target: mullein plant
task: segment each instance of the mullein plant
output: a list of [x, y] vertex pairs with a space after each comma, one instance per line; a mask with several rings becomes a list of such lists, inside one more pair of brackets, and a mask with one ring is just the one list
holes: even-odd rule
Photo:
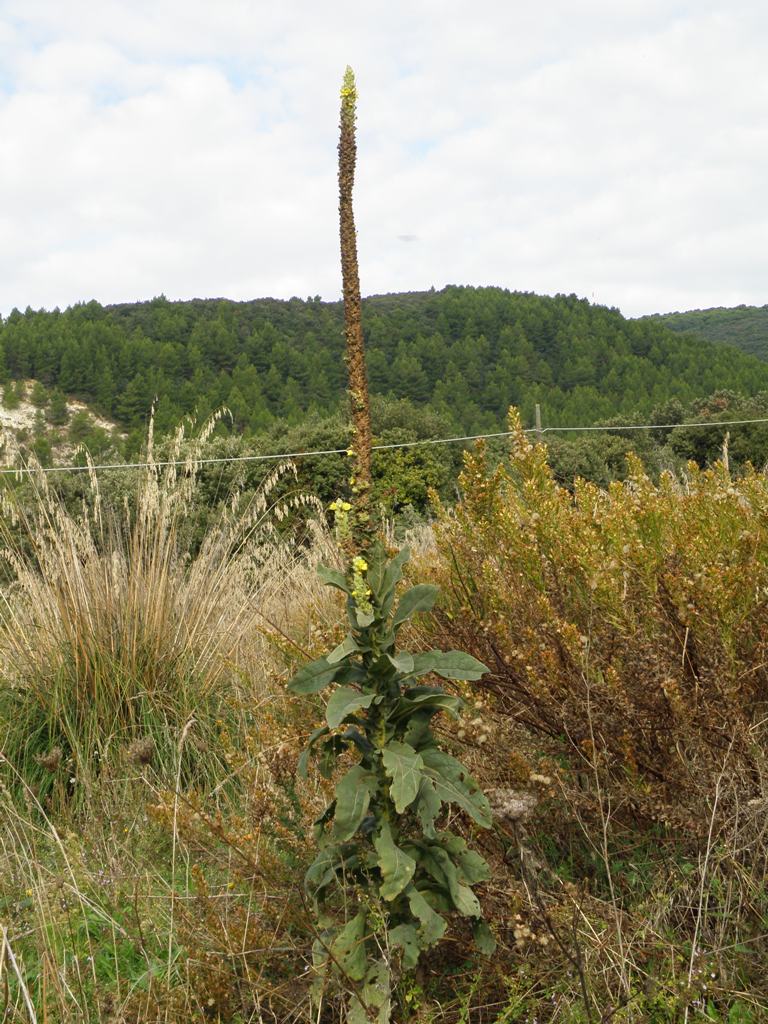
[[448, 807], [458, 808], [480, 828], [492, 825], [488, 801], [463, 765], [439, 746], [431, 726], [441, 712], [458, 718], [462, 699], [423, 678], [436, 676], [450, 680], [478, 680], [488, 669], [465, 652], [436, 650], [413, 654], [398, 648], [399, 631], [414, 614], [431, 610], [438, 596], [437, 588], [420, 583], [396, 597], [409, 551], [405, 548], [391, 557], [375, 537], [370, 513], [371, 431], [362, 334], [352, 191], [354, 177], [356, 88], [352, 70], [347, 68], [341, 93], [341, 136], [339, 148], [340, 219], [348, 368], [355, 435], [351, 501], [338, 500], [331, 505], [348, 566], [345, 572], [320, 566], [320, 578], [345, 594], [349, 633], [331, 653], [304, 666], [288, 684], [292, 694], [313, 695], [330, 688], [323, 724], [313, 731], [296, 769], [304, 778], [313, 759], [326, 779], [345, 769], [335, 785], [334, 798], [314, 825], [318, 852], [304, 879], [316, 920], [314, 963], [320, 992], [332, 976], [348, 994], [348, 1022], [391, 1021], [393, 986], [402, 975], [416, 967], [422, 953], [442, 940], [452, 913], [470, 919], [479, 951], [490, 955], [495, 944], [472, 886], [488, 878], [487, 862], [446, 826]]

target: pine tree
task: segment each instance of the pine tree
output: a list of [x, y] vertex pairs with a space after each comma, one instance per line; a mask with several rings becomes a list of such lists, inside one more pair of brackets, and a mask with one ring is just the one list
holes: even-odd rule
[[48, 413], [48, 419], [51, 424], [55, 426], [61, 426], [67, 423], [69, 419], [69, 411], [67, 405], [66, 398], [63, 392], [60, 388], [56, 388], [52, 391]]
[[4, 386], [2, 399], [4, 407], [8, 410], [14, 410], [18, 408], [20, 404], [20, 400], [17, 388], [17, 382], [11, 381]]
[[48, 390], [42, 382], [38, 380], [33, 386], [31, 391], [30, 398], [31, 403], [39, 409], [43, 408], [47, 405], [49, 398]]

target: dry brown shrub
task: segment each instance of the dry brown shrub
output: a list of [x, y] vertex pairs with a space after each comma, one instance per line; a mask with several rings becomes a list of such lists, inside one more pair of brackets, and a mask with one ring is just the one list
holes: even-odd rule
[[[559, 957], [558, 985], [580, 973], [554, 940], [554, 930], [584, 969], [594, 1020], [627, 1003], [615, 1020], [644, 1020], [654, 999], [669, 1007], [658, 1020], [684, 1019], [697, 998], [727, 1013], [737, 995], [758, 1012], [768, 1009], [765, 875], [768, 864], [768, 755], [768, 477], [751, 469], [736, 479], [721, 464], [705, 472], [691, 465], [680, 479], [666, 474], [655, 484], [635, 461], [629, 478], [604, 490], [580, 480], [568, 491], [553, 480], [544, 446], [530, 444], [513, 416], [514, 435], [510, 460], [492, 471], [482, 448], [467, 459], [462, 479], [463, 499], [455, 509], [442, 509], [436, 528], [437, 553], [421, 565], [442, 588], [442, 607], [423, 628], [423, 643], [467, 649], [492, 669], [468, 697], [483, 702], [452, 736], [503, 812], [497, 826], [506, 853], [486, 902], [497, 922], [508, 972], [522, 971], [541, 980]], [[550, 936], [539, 974], [534, 958], [522, 958], [509, 918], [519, 911], [533, 934]]]
[[464, 499], [455, 511], [443, 510], [436, 534], [443, 557], [435, 571], [446, 597], [434, 628], [487, 662], [492, 671], [482, 684], [494, 696], [497, 712], [523, 726], [540, 747], [567, 759], [563, 776], [580, 790], [594, 770], [627, 814], [671, 824], [699, 837], [708, 832], [711, 797], [720, 778], [722, 814], [734, 814], [745, 843], [760, 840], [768, 797], [767, 765], [763, 750], [768, 691], [768, 478], [753, 471], [734, 481], [721, 466], [704, 472], [691, 465], [682, 481], [666, 474], [655, 486], [636, 462], [628, 481], [614, 483], [608, 491], [578, 480], [572, 493], [556, 484], [547, 464], [545, 447], [531, 445], [520, 431], [509, 464], [489, 473], [481, 451], [468, 459], [462, 479]]

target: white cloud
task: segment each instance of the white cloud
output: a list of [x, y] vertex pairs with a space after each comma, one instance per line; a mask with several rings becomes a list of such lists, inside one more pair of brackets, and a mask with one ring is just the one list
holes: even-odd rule
[[574, 291], [633, 313], [705, 305], [768, 302], [761, 263], [768, 217], [762, 179], [768, 156], [766, 46], [768, 19], [757, 3], [583, 2], [577, 7], [562, 0], [525, 8], [490, 0], [438, 0], [269, 4], [252, 0], [68, 1], [0, 1], [0, 141], [0, 308], [61, 305], [93, 297], [105, 302], [152, 297], [338, 295], [335, 162], [338, 85], [346, 61], [356, 66], [361, 93], [357, 208], [363, 289], [370, 293], [456, 283], [493, 284], [548, 293]]

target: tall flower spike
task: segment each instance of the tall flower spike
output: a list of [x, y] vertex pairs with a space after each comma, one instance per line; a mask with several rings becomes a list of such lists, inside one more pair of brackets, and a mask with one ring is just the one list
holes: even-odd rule
[[356, 158], [356, 139], [355, 130], [357, 93], [353, 71], [347, 66], [341, 90], [340, 138], [338, 147], [339, 161], [339, 200], [341, 260], [345, 323], [346, 355], [354, 436], [352, 455], [353, 462], [354, 526], [352, 539], [358, 550], [368, 551], [372, 543], [374, 532], [371, 511], [371, 454], [372, 436], [368, 387], [366, 371], [361, 316], [361, 304], [356, 235], [352, 198]]

